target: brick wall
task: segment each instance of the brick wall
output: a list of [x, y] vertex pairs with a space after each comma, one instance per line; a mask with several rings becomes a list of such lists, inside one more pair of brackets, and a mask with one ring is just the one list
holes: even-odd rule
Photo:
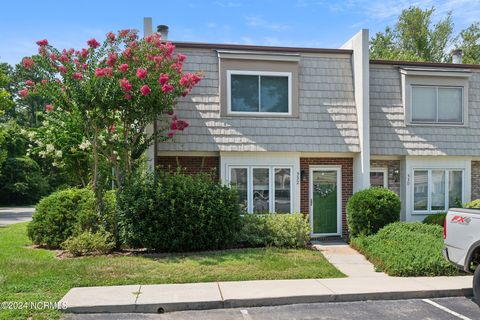
[[[388, 188], [393, 191], [399, 195], [400, 195], [400, 160], [371, 160], [370, 164], [371, 168], [388, 168]], [[395, 181], [395, 176], [393, 171], [398, 170], [399, 174], [397, 178], [397, 181]]]
[[342, 232], [344, 237], [348, 237], [348, 227], [346, 221], [346, 203], [353, 193], [353, 158], [300, 158], [300, 167], [301, 171], [305, 172], [306, 178], [301, 180], [301, 212], [305, 214], [309, 214], [309, 167], [312, 165], [329, 165], [336, 166], [341, 165], [342, 179]]
[[472, 161], [471, 168], [471, 180], [472, 178], [471, 185], [471, 199], [473, 200], [480, 199], [480, 161]]
[[158, 156], [157, 159], [157, 167], [168, 170], [176, 171], [178, 167], [182, 168], [182, 171], [187, 174], [208, 173], [213, 173], [215, 179], [219, 179], [219, 169], [220, 158], [213, 156]]

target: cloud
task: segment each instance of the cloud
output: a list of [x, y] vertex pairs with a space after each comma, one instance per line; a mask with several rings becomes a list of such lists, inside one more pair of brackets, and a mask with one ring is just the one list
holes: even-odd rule
[[241, 7], [241, 3], [237, 2], [227, 1], [215, 1], [214, 4], [224, 8], [232, 8]]
[[258, 16], [247, 16], [246, 18], [245, 16], [246, 24], [247, 26], [252, 27], [257, 27], [264, 28], [272, 30], [283, 30], [288, 29], [291, 27], [289, 25], [276, 23], [265, 21], [262, 17]]

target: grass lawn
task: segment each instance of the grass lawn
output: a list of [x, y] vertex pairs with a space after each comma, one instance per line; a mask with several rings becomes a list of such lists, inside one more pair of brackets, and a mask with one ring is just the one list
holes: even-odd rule
[[[172, 255], [162, 258], [156, 258], [136, 256], [125, 256], [109, 257], [105, 256], [68, 259], [57, 259], [53, 251], [28, 248], [31, 243], [26, 235], [26, 223], [0, 228], [0, 301], [13, 301], [30, 302], [47, 301], [52, 302], [60, 300], [69, 289], [76, 286], [87, 286], [176, 283], [270, 279], [329, 278], [345, 276], [330, 264], [326, 260], [318, 251], [264, 248], [247, 249], [180, 255]], [[55, 319], [61, 316], [61, 312], [50, 310], [15, 310], [0, 310], [0, 319]]]
[[445, 276], [458, 275], [461, 273], [442, 256], [443, 240], [443, 229], [438, 225], [423, 224], [419, 222], [408, 223], [404, 222], [397, 222], [388, 225], [380, 230], [376, 234], [366, 237], [351, 238], [351, 246], [363, 254], [374, 264], [376, 269], [386, 272], [389, 276]]

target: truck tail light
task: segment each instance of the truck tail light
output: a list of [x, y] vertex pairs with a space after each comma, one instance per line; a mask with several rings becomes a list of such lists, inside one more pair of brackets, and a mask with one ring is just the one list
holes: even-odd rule
[[444, 220], [443, 233], [443, 237], [445, 241], [447, 234], [447, 221], [446, 216]]

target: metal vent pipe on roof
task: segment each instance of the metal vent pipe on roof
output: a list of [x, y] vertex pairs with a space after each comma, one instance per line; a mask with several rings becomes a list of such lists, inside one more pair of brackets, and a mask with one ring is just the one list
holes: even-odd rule
[[169, 27], [166, 25], [158, 25], [157, 28], [157, 32], [160, 33], [161, 37], [163, 40], [167, 40], [168, 38]]
[[462, 64], [463, 50], [459, 49], [457, 49], [452, 51], [452, 63], [457, 64]]

